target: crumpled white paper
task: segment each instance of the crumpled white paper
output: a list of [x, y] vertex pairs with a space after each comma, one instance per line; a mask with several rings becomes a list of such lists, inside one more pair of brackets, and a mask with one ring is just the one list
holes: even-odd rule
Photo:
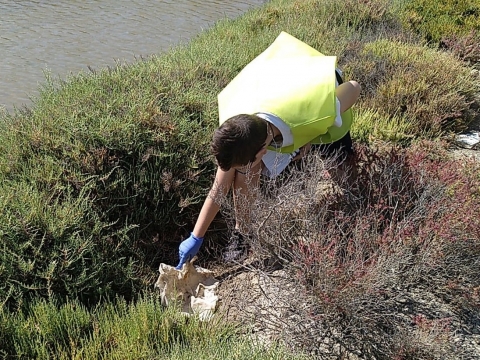
[[208, 320], [212, 318], [217, 306], [218, 297], [215, 292], [219, 282], [213, 277], [213, 273], [206, 269], [193, 265], [195, 258], [192, 261], [185, 263], [181, 270], [176, 270], [175, 267], [162, 263], [160, 264], [159, 269], [160, 275], [154, 287], [160, 290], [161, 301], [163, 305], [167, 306], [175, 303], [180, 305], [182, 312], [188, 315], [197, 314], [201, 320]]

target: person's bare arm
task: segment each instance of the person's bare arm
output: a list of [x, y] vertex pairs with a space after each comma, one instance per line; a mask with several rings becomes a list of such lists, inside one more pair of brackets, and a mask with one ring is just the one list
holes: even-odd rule
[[237, 226], [238, 227], [241, 221], [239, 218], [244, 211], [239, 208], [238, 196], [245, 197], [249, 199], [251, 195], [249, 191], [250, 186], [258, 187], [259, 178], [263, 163], [260, 161], [266, 152], [266, 145], [256, 155], [254, 162], [248, 165], [248, 174], [246, 175], [232, 168], [228, 171], [224, 171], [218, 168], [214, 183], [201, 210], [193, 231], [194, 236], [203, 238], [211, 223], [220, 209], [220, 201], [222, 197], [226, 196], [233, 183]]
[[194, 228], [193, 233], [196, 237], [203, 238], [211, 223], [220, 209], [220, 199], [227, 194], [233, 183], [235, 176], [235, 170], [231, 169], [228, 171], [224, 171], [218, 168], [214, 183], [202, 207]]

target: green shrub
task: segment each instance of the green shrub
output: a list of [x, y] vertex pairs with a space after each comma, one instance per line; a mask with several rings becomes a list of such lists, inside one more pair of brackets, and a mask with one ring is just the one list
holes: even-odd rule
[[460, 35], [465, 36], [472, 32], [480, 32], [480, 3], [476, 0], [441, 0], [437, 1], [433, 0], [399, 0], [398, 11], [402, 19], [405, 26], [421, 34], [427, 42], [439, 43], [445, 36]]
[[[345, 68], [352, 77], [360, 82], [363, 88], [362, 97], [358, 105], [360, 116], [354, 127], [354, 133], [361, 126], [372, 130], [361, 129], [364, 132], [375, 133], [382, 123], [390, 122], [389, 128], [401, 131], [403, 140], [414, 137], [433, 138], [439, 137], [449, 132], [463, 130], [475, 118], [476, 112], [475, 95], [479, 89], [479, 83], [471, 74], [469, 69], [460, 61], [450, 54], [414, 45], [387, 40], [380, 40], [365, 44], [357, 50], [356, 63], [349, 63]], [[367, 114], [370, 118], [365, 119], [362, 114]], [[389, 136], [382, 136], [386, 141]], [[377, 116], [371, 117], [373, 111]]]
[[54, 301], [34, 301], [25, 312], [11, 313], [0, 312], [0, 329], [2, 333], [0, 340], [0, 357], [7, 358], [54, 359], [150, 359], [154, 358], [175, 359], [283, 359], [287, 358], [298, 359], [303, 357], [289, 354], [284, 349], [274, 346], [266, 349], [240, 335], [239, 329], [218, 319], [205, 323], [195, 318], [188, 318], [175, 309], [163, 309], [159, 300], [152, 297], [144, 297], [134, 304], [127, 304], [123, 299], [89, 310], [75, 301], [59, 305]]
[[86, 304], [95, 304], [100, 298], [109, 298], [117, 294], [130, 298], [152, 281], [159, 262], [176, 262], [178, 243], [191, 228], [212, 180], [214, 165], [209, 150], [212, 131], [218, 125], [216, 95], [239, 71], [279, 34], [277, 23], [290, 21], [292, 14], [278, 5], [244, 16], [234, 25], [232, 21], [222, 21], [210, 32], [202, 35], [187, 45], [179, 47], [162, 56], [139, 61], [131, 65], [124, 65], [69, 77], [65, 80], [48, 79], [32, 108], [4, 116], [0, 122], [0, 188], [3, 210], [0, 216], [0, 233], [3, 244], [0, 295], [0, 302], [13, 308], [36, 296], [49, 297], [53, 295], [80, 299]]
[[[2, 131], [0, 171], [3, 179], [1, 187], [3, 211], [0, 217], [0, 230], [4, 246], [0, 296], [1, 302], [22, 301], [23, 295], [32, 294], [44, 296], [55, 294], [80, 298], [94, 303], [102, 296], [118, 293], [129, 297], [143, 285], [137, 275], [146, 270], [147, 253], [150, 261], [158, 254], [159, 243], [178, 242], [178, 232], [188, 219], [196, 213], [213, 168], [208, 152], [209, 139], [213, 122], [208, 116], [208, 101], [214, 102], [214, 94], [196, 91], [201, 97], [188, 96], [181, 105], [161, 101], [168, 91], [172, 92], [178, 79], [163, 71], [157, 60], [152, 60], [88, 75], [78, 75], [61, 84], [48, 83], [32, 110], [8, 119], [2, 125]], [[175, 84], [167, 84], [166, 78]]]

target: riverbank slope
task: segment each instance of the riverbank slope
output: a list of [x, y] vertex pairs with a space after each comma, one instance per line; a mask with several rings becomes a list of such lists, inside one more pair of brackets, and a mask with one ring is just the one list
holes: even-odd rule
[[[212, 328], [161, 312], [152, 290], [159, 262], [175, 263], [179, 241], [191, 230], [216, 169], [209, 150], [212, 131], [217, 125], [217, 93], [283, 30], [327, 54], [335, 54], [346, 78], [360, 81], [364, 90], [356, 109], [352, 134], [365, 168], [354, 197], [326, 201], [325, 217], [334, 210], [346, 212], [350, 228], [335, 228], [320, 238], [349, 240], [332, 253], [321, 243], [303, 244], [308, 251], [296, 253], [297, 266], [320, 270], [298, 280], [312, 304], [323, 304], [333, 317], [327, 319], [333, 333], [349, 334], [349, 324], [364, 322], [349, 339], [337, 337], [363, 358], [416, 358], [428, 358], [423, 343], [410, 336], [404, 348], [394, 346], [408, 331], [407, 322], [412, 321], [427, 338], [441, 328], [439, 358], [455, 348], [441, 319], [443, 315], [406, 313], [399, 317], [377, 311], [373, 323], [371, 304], [388, 305], [401, 297], [388, 291], [405, 290], [397, 281], [416, 287], [424, 282], [422, 274], [456, 303], [462, 316], [478, 320], [479, 256], [478, 175], [451, 162], [443, 148], [454, 133], [465, 130], [479, 115], [479, 79], [471, 69], [478, 66], [478, 18], [479, 6], [471, 0], [460, 13], [453, 1], [444, 0], [439, 10], [425, 0], [394, 1], [382, 0], [356, 1], [274, 0], [234, 21], [222, 21], [184, 46], [165, 54], [125, 65], [73, 76], [60, 82], [49, 78], [33, 106], [11, 114], [2, 114], [0, 124], [0, 233], [3, 241], [0, 291], [2, 330], [5, 335], [0, 341], [1, 355], [32, 357], [138, 358], [163, 356], [218, 358], [242, 342], [237, 358], [286, 358], [283, 348], [266, 350], [238, 340], [236, 329], [224, 324]], [[209, 233], [200, 261], [205, 268], [215, 261], [215, 247], [227, 238], [226, 216], [219, 216]], [[372, 267], [382, 258], [385, 266], [396, 256], [386, 244], [402, 244], [401, 249], [410, 255], [395, 264], [395, 274], [409, 274], [409, 278], [368, 278], [389, 267]], [[351, 263], [343, 262], [356, 240], [366, 238], [373, 244]], [[396, 169], [408, 186], [397, 183], [394, 191], [386, 186], [390, 169]], [[323, 308], [308, 308], [315, 321], [320, 321]], [[312, 292], [311, 284], [323, 284], [325, 292]], [[349, 287], [360, 283], [373, 284], [371, 288]], [[463, 204], [463, 207], [437, 207], [441, 204]], [[333, 310], [331, 299], [344, 300]], [[291, 344], [293, 349], [308, 350], [299, 343]], [[364, 303], [359, 294], [370, 294], [370, 300]], [[349, 303], [342, 294], [356, 294]], [[366, 224], [375, 224], [366, 237]], [[322, 254], [333, 255], [331, 264]], [[419, 266], [427, 260], [430, 270]], [[305, 345], [314, 343], [313, 338], [306, 338]]]

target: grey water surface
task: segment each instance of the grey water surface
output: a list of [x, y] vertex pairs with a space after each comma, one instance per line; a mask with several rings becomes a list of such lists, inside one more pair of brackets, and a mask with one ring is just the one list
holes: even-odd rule
[[95, 69], [114, 65], [117, 61], [130, 62], [141, 56], [162, 53], [178, 43], [185, 42], [220, 19], [237, 17], [249, 9], [263, 4], [266, 0], [85, 0], [0, 0], [0, 106], [10, 111], [17, 107], [31, 104], [30, 99], [36, 95], [39, 87], [45, 80], [45, 71], [56, 77], [63, 78], [70, 74], [75, 74], [91, 67]]

